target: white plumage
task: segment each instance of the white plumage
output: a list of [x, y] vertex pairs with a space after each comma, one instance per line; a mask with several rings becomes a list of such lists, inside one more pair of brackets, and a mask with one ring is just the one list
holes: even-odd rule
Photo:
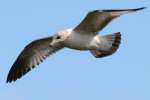
[[57, 33], [53, 36], [40, 39], [36, 40], [32, 42], [26, 46], [18, 57], [14, 64], [12, 66], [10, 70], [7, 78], [7, 82], [10, 82], [15, 81], [20, 78], [28, 72], [37, 65], [41, 63], [46, 57], [66, 47], [69, 48], [79, 50], [88, 50], [97, 58], [105, 57], [110, 55], [117, 51], [118, 48], [120, 44], [121, 39], [121, 35], [120, 32], [118, 32], [111, 34], [103, 36], [98, 35], [98, 32], [102, 30], [106, 25], [114, 19], [124, 14], [131, 12], [133, 12], [144, 9], [145, 8], [139, 8], [135, 9], [131, 9], [111, 10], [95, 10], [91, 12], [90, 11], [80, 24], [76, 27], [71, 29], [67, 29], [63, 31], [61, 31]]

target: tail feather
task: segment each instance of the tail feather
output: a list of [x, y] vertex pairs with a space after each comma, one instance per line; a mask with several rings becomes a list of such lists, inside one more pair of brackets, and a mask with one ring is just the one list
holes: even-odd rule
[[107, 44], [108, 42], [110, 46], [111, 47], [106, 50], [100, 49], [102, 50], [91, 50], [91, 53], [97, 58], [99, 58], [111, 55], [116, 52], [119, 47], [119, 46], [121, 42], [121, 36], [120, 32], [119, 32], [112, 34], [104, 36], [104, 38], [108, 41]]

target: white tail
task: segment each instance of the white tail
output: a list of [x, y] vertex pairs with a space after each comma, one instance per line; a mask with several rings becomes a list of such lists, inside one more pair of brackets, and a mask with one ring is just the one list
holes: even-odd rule
[[119, 47], [121, 40], [121, 36], [120, 32], [119, 32], [112, 34], [103, 36], [102, 38], [104, 38], [106, 40], [108, 44], [105, 45], [109, 45], [109, 48], [105, 49], [102, 48], [101, 50], [91, 50], [91, 53], [97, 58], [99, 58], [111, 55], [116, 52]]

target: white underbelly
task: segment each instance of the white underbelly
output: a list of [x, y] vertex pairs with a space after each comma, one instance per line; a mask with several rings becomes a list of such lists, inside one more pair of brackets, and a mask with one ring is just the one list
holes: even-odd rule
[[64, 42], [64, 45], [69, 48], [80, 50], [87, 50], [91, 49], [90, 43], [93, 37], [91, 35], [91, 37], [86, 34], [85, 35], [81, 35], [77, 33], [78, 34], [71, 34], [69, 38]]

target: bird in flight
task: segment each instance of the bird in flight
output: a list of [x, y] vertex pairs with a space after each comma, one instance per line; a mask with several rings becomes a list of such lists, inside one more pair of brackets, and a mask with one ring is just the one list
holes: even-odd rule
[[100, 31], [109, 23], [114, 19], [122, 15], [132, 12], [138, 11], [143, 9], [146, 7], [141, 7], [143, 8], [129, 9], [121, 9], [115, 10], [117, 9], [111, 10], [112, 9], [102, 10], [95, 10], [88, 13], [81, 23], [74, 28], [70, 29], [65, 29], [67, 30], [57, 32], [55, 35], [49, 37], [38, 39], [33, 41], [25, 47], [16, 60], [12, 66], [8, 74], [7, 78], [7, 82], [10, 82], [15, 81], [20, 78], [32, 69], [36, 67], [36, 65], [38, 65], [46, 58], [50, 55], [64, 48], [69, 48], [77, 50], [86, 50], [90, 51], [93, 56], [97, 58], [100, 58], [105, 57], [111, 55], [116, 52], [120, 44], [121, 38], [121, 33], [119, 32], [101, 36], [102, 35], [98, 35], [99, 30]]

